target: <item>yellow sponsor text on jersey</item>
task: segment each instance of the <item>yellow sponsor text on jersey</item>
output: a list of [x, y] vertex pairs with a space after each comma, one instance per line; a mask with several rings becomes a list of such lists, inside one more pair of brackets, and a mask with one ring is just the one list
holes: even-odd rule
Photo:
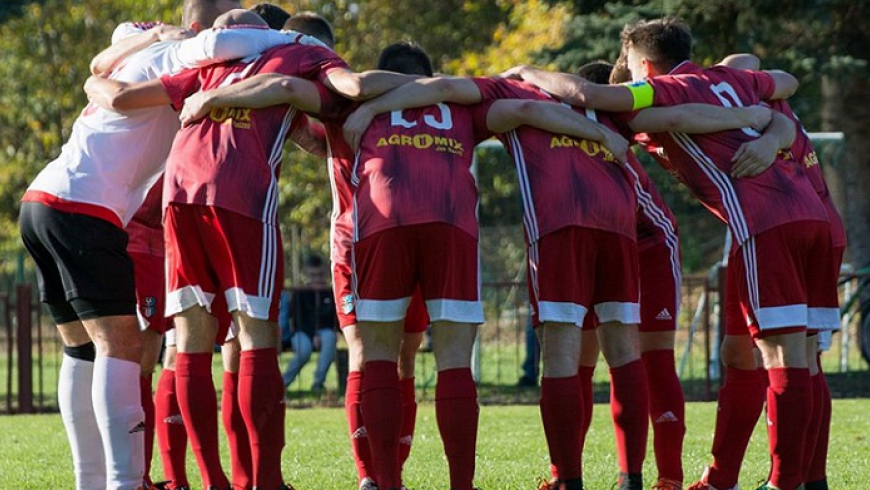
[[817, 155], [815, 151], [812, 152], [805, 156], [803, 162], [806, 168], [810, 168], [819, 164], [820, 163]]
[[251, 115], [252, 109], [248, 108], [231, 108], [222, 107], [218, 108], [212, 108], [209, 115], [210, 119], [216, 123], [221, 124], [228, 122], [231, 122], [234, 128], [243, 129], [249, 129], [251, 126]]
[[578, 148], [590, 157], [599, 157], [608, 162], [615, 162], [616, 160], [612, 153], [605, 147], [596, 141], [581, 139], [575, 139], [568, 136], [554, 136], [551, 138], [550, 149], [563, 148]]
[[378, 148], [388, 146], [400, 146], [413, 147], [419, 149], [432, 149], [439, 152], [448, 152], [452, 154], [460, 155], [464, 155], [464, 148], [462, 143], [453, 138], [443, 137], [423, 133], [414, 135], [393, 134], [387, 137], [380, 137], [376, 145]]

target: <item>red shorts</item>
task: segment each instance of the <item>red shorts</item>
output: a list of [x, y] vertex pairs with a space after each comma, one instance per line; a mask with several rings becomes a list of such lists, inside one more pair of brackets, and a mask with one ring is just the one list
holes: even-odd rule
[[128, 252], [133, 262], [135, 279], [135, 285], [137, 304], [137, 314], [142, 330], [148, 329], [161, 334], [165, 333], [167, 329], [171, 328], [172, 322], [171, 317], [165, 316], [165, 261], [163, 256], [137, 252]]
[[[165, 221], [167, 280], [167, 314], [175, 314], [197, 305], [204, 307], [217, 317], [224, 327], [227, 322], [221, 320], [224, 312], [240, 311], [255, 319], [277, 321], [279, 296], [283, 279], [282, 243], [278, 227], [220, 208], [196, 205], [170, 204], [166, 211]], [[218, 338], [225, 338], [219, 333]]]
[[411, 299], [418, 287], [432, 322], [443, 321], [478, 324], [484, 322], [483, 309], [480, 294], [478, 240], [459, 228], [443, 223], [430, 223], [389, 229], [367, 237], [353, 245], [353, 272], [357, 317], [359, 321], [390, 322], [404, 319]]
[[679, 247], [677, 243], [662, 242], [638, 252], [640, 279], [640, 306], [641, 321], [639, 327], [639, 332], [654, 332], [675, 331], [677, 327], [677, 318], [679, 314], [682, 282], [682, 274]]
[[639, 287], [637, 247], [631, 239], [619, 234], [595, 229], [572, 226], [560, 229], [548, 234], [529, 246], [529, 287], [535, 325], [546, 322], [572, 323], [581, 327], [587, 314], [591, 309], [601, 323], [618, 322], [625, 324], [636, 324], [640, 322]]
[[750, 332], [755, 337], [762, 337], [769, 333], [779, 334], [806, 330], [808, 326], [813, 329], [826, 330], [839, 328], [836, 288], [831, 287], [831, 273], [835, 259], [831, 244], [829, 223], [816, 221], [800, 221], [779, 226], [750, 238], [733, 252], [729, 260], [729, 269], [733, 269], [736, 296]]
[[[341, 328], [357, 324], [356, 312], [353, 306], [352, 277], [351, 268], [347, 265], [335, 263], [333, 267], [333, 288], [336, 304], [339, 305], [337, 312]], [[429, 315], [418, 287], [411, 299], [405, 316], [404, 329], [405, 333], [420, 333], [425, 332], [429, 325]]]
[[726, 289], [724, 298], [725, 318], [725, 327], [727, 335], [750, 335], [748, 320], [745, 315], [740, 300], [738, 290], [738, 285], [741, 279], [736, 275], [737, 268], [731, 265], [729, 259], [729, 265], [726, 269]]

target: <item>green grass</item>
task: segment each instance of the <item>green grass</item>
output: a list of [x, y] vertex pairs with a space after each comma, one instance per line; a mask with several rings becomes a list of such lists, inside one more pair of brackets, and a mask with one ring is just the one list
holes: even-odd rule
[[[538, 409], [534, 406], [483, 406], [481, 412], [476, 484], [484, 490], [534, 489], [537, 476], [547, 476], [548, 460]], [[286, 423], [287, 443], [283, 459], [283, 470], [286, 479], [300, 489], [354, 489], [356, 472], [350, 455], [343, 410], [335, 408], [289, 409]], [[72, 488], [73, 480], [70, 468], [70, 456], [59, 415], [0, 416], [0, 432], [3, 449], [0, 454], [0, 479], [3, 488], [27, 489]], [[863, 399], [834, 401], [834, 418], [828, 471], [831, 488], [854, 489], [867, 488], [870, 470], [870, 401]], [[447, 470], [434, 418], [434, 406], [425, 402], [420, 407], [414, 448], [406, 467], [405, 480], [414, 490], [447, 489]], [[584, 464], [587, 487], [593, 489], [610, 489], [617, 470], [608, 406], [599, 404], [595, 408], [595, 416], [586, 447]], [[690, 403], [687, 407], [688, 432], [683, 455], [687, 479], [696, 477], [709, 461], [708, 454], [714, 420], [715, 405], [711, 403]], [[766, 437], [763, 425], [759, 423], [748, 452], [740, 486], [750, 490], [767, 472]], [[654, 464], [650, 453], [645, 468], [648, 483], [655, 475]], [[197, 481], [194, 459], [189, 454], [188, 469], [192, 481]], [[155, 459], [155, 477], [160, 477], [160, 463]]]

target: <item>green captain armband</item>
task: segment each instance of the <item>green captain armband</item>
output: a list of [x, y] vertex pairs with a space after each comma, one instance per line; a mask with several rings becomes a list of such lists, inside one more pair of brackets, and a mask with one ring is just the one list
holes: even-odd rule
[[652, 86], [646, 81], [638, 81], [622, 85], [629, 89], [632, 94], [633, 100], [633, 106], [632, 110], [635, 111], [652, 106], [653, 105], [654, 91]]

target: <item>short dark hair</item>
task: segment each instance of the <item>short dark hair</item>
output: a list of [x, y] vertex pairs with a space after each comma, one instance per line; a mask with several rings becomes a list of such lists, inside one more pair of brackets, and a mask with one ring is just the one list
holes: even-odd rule
[[215, 19], [227, 11], [222, 8], [225, 3], [232, 3], [235, 8], [241, 8], [240, 2], [236, 0], [231, 0], [227, 2], [223, 2], [220, 0], [185, 0], [182, 7], [182, 16], [184, 23], [188, 25], [197, 22], [204, 28], [210, 28], [214, 23]]
[[415, 43], [408, 41], [403, 41], [392, 44], [383, 49], [379, 57], [377, 68], [382, 70], [386, 70], [411, 75], [422, 75], [430, 77], [433, 76], [432, 62], [429, 56], [421, 46]]
[[323, 17], [311, 12], [303, 12], [292, 16], [284, 25], [284, 29], [292, 30], [314, 37], [327, 45], [332, 49], [335, 45], [335, 38], [333, 29], [330, 23]]
[[693, 40], [690, 28], [682, 19], [668, 16], [658, 19], [643, 21], [625, 27], [620, 35], [624, 48], [630, 47], [637, 50], [653, 64], [662, 71], [666, 72], [682, 62], [691, 58]]
[[248, 9], [253, 12], [256, 13], [266, 21], [270, 29], [277, 30], [282, 29], [286, 22], [291, 16], [289, 13], [279, 6], [269, 3], [259, 3]]
[[596, 84], [601, 84], [605, 85], [609, 83], [610, 78], [614, 65], [608, 62], [601, 60], [582, 65], [577, 71], [577, 75], [587, 80]]

